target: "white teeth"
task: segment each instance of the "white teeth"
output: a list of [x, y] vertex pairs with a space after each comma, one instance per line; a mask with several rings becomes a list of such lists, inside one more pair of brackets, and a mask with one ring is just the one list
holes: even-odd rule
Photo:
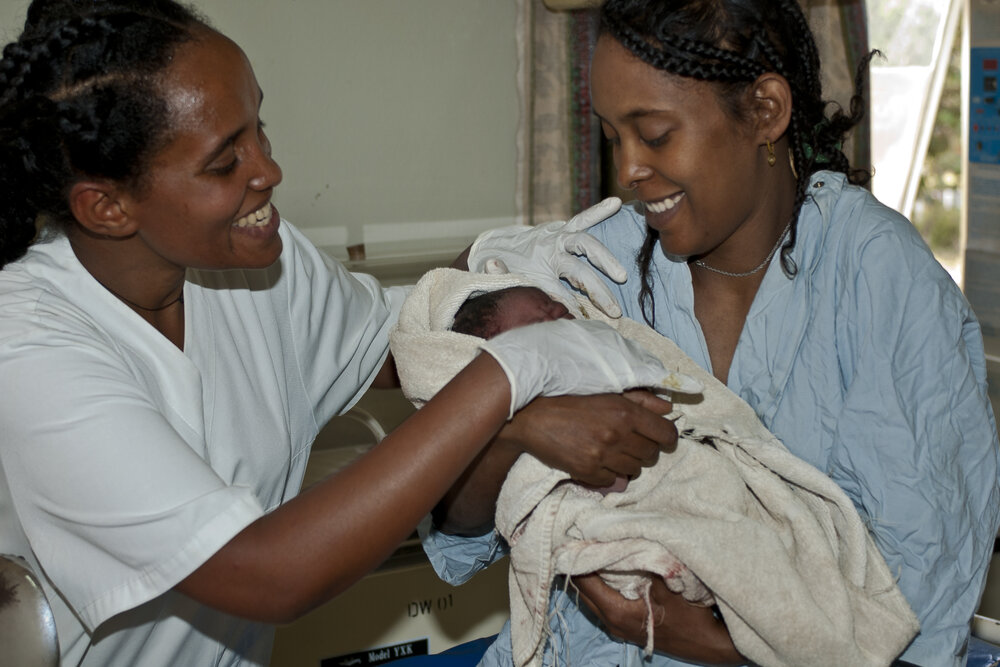
[[272, 216], [272, 205], [269, 201], [265, 206], [238, 219], [234, 224], [239, 227], [256, 226], [265, 226]]
[[645, 205], [648, 210], [654, 213], [661, 213], [671, 209], [677, 204], [684, 195], [683, 192], [672, 197], [666, 198], [658, 202], [645, 202]]

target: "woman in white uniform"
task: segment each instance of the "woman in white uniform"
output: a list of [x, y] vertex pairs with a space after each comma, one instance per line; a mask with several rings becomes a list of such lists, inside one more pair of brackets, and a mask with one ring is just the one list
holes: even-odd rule
[[[598, 373], [586, 391], [621, 393], [616, 377], [635, 372], [650, 387], [660, 369], [604, 328], [574, 334], [550, 322], [495, 341], [430, 403], [357, 463], [296, 498], [311, 443], [326, 420], [350, 407], [368, 387], [394, 385], [386, 338], [406, 290], [381, 288], [370, 276], [354, 275], [318, 252], [270, 203], [281, 176], [258, 115], [262, 94], [242, 50], [171, 0], [34, 1], [21, 38], [5, 47], [0, 65], [0, 429], [0, 551], [28, 557], [53, 605], [63, 665], [201, 665], [268, 664], [272, 623], [289, 621], [344, 590], [392, 552], [489, 441], [535, 395], [569, 393], [558, 381], [560, 364], [589, 365], [569, 336], [599, 339], [613, 374]], [[599, 484], [637, 472], [677, 435], [659, 415], [670, 405], [645, 393], [631, 400], [616, 396], [595, 397], [580, 422], [599, 424], [606, 435], [573, 454], [559, 453], [579, 478]], [[549, 370], [521, 362], [519, 349], [548, 344]], [[521, 443], [545, 458], [545, 443]]]

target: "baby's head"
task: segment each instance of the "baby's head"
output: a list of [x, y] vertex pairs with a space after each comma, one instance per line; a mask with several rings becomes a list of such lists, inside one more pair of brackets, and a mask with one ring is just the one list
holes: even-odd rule
[[454, 331], [487, 339], [510, 329], [535, 323], [561, 319], [574, 319], [565, 306], [550, 297], [540, 289], [528, 286], [516, 286], [482, 294], [467, 299], [457, 311], [452, 329]]
[[[536, 323], [562, 319], [575, 319], [565, 306], [550, 297], [541, 289], [528, 286], [517, 286], [484, 293], [468, 298], [460, 307], [455, 315], [452, 331], [488, 339], [510, 329]], [[598, 492], [603, 496], [613, 492], [625, 492], [629, 482], [627, 477], [619, 477], [613, 484], [605, 487], [597, 487], [581, 484], [581, 486]]]

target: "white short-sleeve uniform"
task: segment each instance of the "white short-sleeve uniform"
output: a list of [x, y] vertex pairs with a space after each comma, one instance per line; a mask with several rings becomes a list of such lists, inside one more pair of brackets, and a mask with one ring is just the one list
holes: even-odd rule
[[294, 227], [281, 222], [281, 259], [266, 270], [189, 271], [184, 289], [185, 345], [180, 350], [104, 288], [80, 265], [64, 236], [33, 246], [26, 256], [0, 273], [0, 552], [25, 555], [40, 573], [56, 617], [63, 665], [124, 666], [266, 665], [269, 658], [273, 629], [211, 610], [171, 590], [243, 528], [298, 493], [312, 440], [327, 420], [350, 407], [368, 387], [387, 355], [387, 335], [406, 292], [400, 288], [384, 289], [370, 276], [352, 274], [316, 250]]
[[[1000, 466], [996, 426], [987, 395], [984, 351], [979, 325], [967, 301], [906, 219], [836, 173], [822, 171], [812, 175], [808, 197], [800, 213], [793, 257], [799, 272], [790, 280], [772, 260], [747, 316], [730, 368], [727, 386], [752, 406], [764, 424], [796, 455], [831, 476], [853, 501], [920, 621], [922, 630], [900, 658], [922, 667], [957, 667], [964, 663], [971, 618], [977, 608], [1000, 519]], [[640, 647], [612, 639], [555, 584], [550, 612], [552, 635], [544, 664], [673, 667], [683, 664], [658, 653], [646, 661]], [[654, 251], [651, 270], [655, 278], [656, 330], [674, 341], [700, 366], [711, 369], [710, 355], [695, 310], [691, 275], [687, 264]], [[457, 538], [434, 531], [424, 545], [437, 571], [457, 584], [502, 555], [505, 548], [495, 533], [476, 539]], [[630, 205], [590, 231], [626, 266], [633, 264], [647, 232], [643, 213]], [[643, 320], [639, 302], [640, 279], [632, 275], [624, 285], [608, 283], [628, 317]], [[511, 652], [508, 626], [483, 657], [483, 666], [510, 665]]]

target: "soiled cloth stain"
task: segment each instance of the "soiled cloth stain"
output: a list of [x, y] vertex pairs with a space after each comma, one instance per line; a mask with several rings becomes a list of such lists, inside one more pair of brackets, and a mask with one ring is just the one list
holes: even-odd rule
[[[511, 633], [515, 665], [541, 665], [547, 636], [550, 588], [555, 577], [600, 571], [604, 580], [630, 599], [647, 598], [651, 577], [662, 577], [669, 588], [694, 604], [717, 604], [738, 650], [752, 662], [766, 666], [888, 666], [918, 632], [919, 624], [852, 503], [832, 479], [790, 453], [760, 422], [752, 408], [684, 354], [674, 343], [642, 324], [628, 319], [611, 320], [590, 308], [589, 316], [606, 322], [659, 357], [666, 367], [695, 378], [705, 389], [698, 397], [674, 395], [674, 419], [680, 435], [676, 452], [664, 454], [621, 492], [605, 495], [571, 482], [566, 474], [548, 467], [529, 455], [522, 455], [511, 469], [498, 500], [496, 528], [510, 544]], [[428, 273], [409, 296], [390, 340], [405, 395], [419, 407], [477, 354], [479, 339], [448, 331], [456, 309], [472, 294], [528, 282], [516, 275], [491, 276], [444, 269]], [[653, 651], [651, 629], [645, 650]]]

